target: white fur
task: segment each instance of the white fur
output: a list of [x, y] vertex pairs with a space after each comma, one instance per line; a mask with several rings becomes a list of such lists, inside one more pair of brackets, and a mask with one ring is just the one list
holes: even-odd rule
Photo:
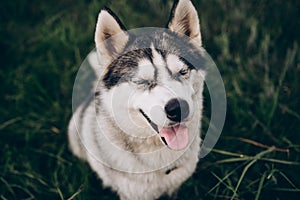
[[[190, 78], [180, 82], [173, 79], [169, 76], [166, 65], [174, 74], [185, 66], [176, 55], [169, 55], [165, 62], [161, 55], [152, 47], [153, 63], [158, 69], [159, 83], [151, 90], [142, 90], [137, 88], [130, 82], [123, 83], [108, 89], [100, 82], [96, 89], [100, 89], [101, 106], [97, 108], [95, 100], [91, 102], [80, 119], [80, 114], [85, 107], [80, 106], [73, 115], [69, 125], [68, 137], [72, 152], [81, 159], [86, 161], [102, 180], [104, 186], [108, 186], [118, 193], [122, 200], [155, 200], [165, 193], [171, 195], [178, 189], [180, 185], [190, 177], [196, 169], [201, 141], [199, 132], [201, 126], [203, 82], [204, 78], [203, 72], [194, 70], [190, 73]], [[138, 110], [142, 109], [159, 127], [164, 127], [169, 122], [164, 111], [164, 107], [171, 98], [180, 98], [188, 101], [190, 112], [186, 125], [189, 130], [189, 147], [180, 151], [174, 151], [165, 146], [160, 137], [151, 127], [146, 119]], [[95, 60], [95, 56], [90, 56], [90, 63], [96, 71], [105, 68], [114, 58], [103, 44], [107, 34], [120, 34], [124, 35], [111, 43], [115, 45], [116, 54], [125, 46], [128, 36], [120, 27], [107, 11], [101, 11], [97, 23], [95, 38], [100, 65]], [[174, 31], [180, 31], [180, 22], [184, 16], [193, 16], [197, 19], [190, 19], [193, 30], [191, 39], [197, 38], [197, 45], [201, 47], [201, 39], [197, 14], [190, 1], [186, 0], [180, 0], [174, 18], [169, 25], [170, 29]], [[152, 78], [154, 74], [154, 68], [149, 65], [153, 64], [146, 59], [139, 62], [139, 68], [136, 77], [145, 79]], [[165, 174], [168, 170], [172, 170], [169, 174]]]
[[154, 75], [154, 70], [155, 72], [153, 65], [152, 67], [152, 63], [148, 60], [146, 59], [144, 59], [140, 61], [138, 65], [140, 66], [140, 67], [137, 72], [136, 77], [138, 77], [140, 79], [150, 80], [152, 79]]

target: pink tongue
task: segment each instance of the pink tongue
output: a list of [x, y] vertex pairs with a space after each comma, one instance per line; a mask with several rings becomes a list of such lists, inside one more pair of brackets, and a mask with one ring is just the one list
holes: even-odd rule
[[181, 124], [178, 124], [178, 125], [171, 127], [165, 127], [161, 129], [160, 129], [159, 133], [161, 137], [164, 137], [167, 144], [169, 148], [170, 148], [173, 150], [180, 150], [184, 149], [188, 145], [189, 139], [188, 129], [185, 125]]

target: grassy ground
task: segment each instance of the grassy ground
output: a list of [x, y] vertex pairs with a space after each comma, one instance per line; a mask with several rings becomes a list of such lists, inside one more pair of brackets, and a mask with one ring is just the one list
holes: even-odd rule
[[[203, 0], [195, 3], [200, 15], [204, 45], [220, 69], [226, 88], [228, 104], [225, 127], [218, 143], [210, 154], [201, 160], [194, 176], [185, 183], [178, 193], [177, 199], [299, 199], [300, 193], [300, 53], [300, 1], [239, 1]], [[123, 0], [117, 1], [97, 0], [28, 1], [24, 0], [16, 2], [5, 0], [0, 2], [0, 54], [1, 58], [0, 79], [0, 153], [0, 199], [117, 199], [116, 195], [101, 187], [101, 183], [87, 165], [74, 158], [68, 150], [66, 139], [66, 127], [71, 114], [71, 97], [73, 82], [78, 68], [87, 54], [93, 47], [93, 33], [97, 14], [102, 5], [108, 5], [116, 12], [129, 28], [149, 26], [164, 26], [172, 3], [168, 0], [154, 1]], [[209, 102], [205, 102], [206, 107], [205, 115], [209, 116]], [[205, 130], [209, 120], [205, 116], [203, 129]]]

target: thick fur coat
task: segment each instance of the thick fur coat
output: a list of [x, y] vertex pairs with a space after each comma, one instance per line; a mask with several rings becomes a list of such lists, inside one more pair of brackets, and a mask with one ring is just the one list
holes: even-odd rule
[[200, 134], [202, 110], [202, 95], [205, 70], [202, 66], [203, 62], [199, 21], [197, 13], [191, 1], [187, 0], [178, 0], [173, 6], [168, 24], [168, 29], [161, 30], [149, 29], [150, 34], [132, 34], [126, 30], [118, 18], [107, 8], [100, 11], [95, 34], [96, 52], [92, 52], [89, 56], [90, 63], [95, 71], [97, 78], [92, 96], [88, 98], [77, 108], [70, 121], [68, 134], [70, 147], [73, 154], [87, 162], [102, 180], [104, 185], [109, 187], [116, 191], [122, 200], [154, 200], [165, 194], [171, 195], [192, 175], [196, 168], [200, 149]]

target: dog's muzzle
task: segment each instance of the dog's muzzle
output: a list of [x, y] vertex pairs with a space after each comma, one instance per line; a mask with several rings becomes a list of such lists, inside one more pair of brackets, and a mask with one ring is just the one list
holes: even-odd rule
[[174, 99], [169, 100], [164, 109], [168, 119], [174, 122], [178, 122], [176, 123], [183, 121], [188, 117], [189, 113], [189, 106], [186, 100], [174, 98]]
[[163, 143], [173, 150], [180, 150], [184, 149], [188, 145], [189, 139], [189, 132], [188, 128], [183, 121], [187, 119], [189, 114], [189, 108], [188, 104], [185, 100], [179, 99], [172, 99], [166, 104], [165, 108], [165, 112], [167, 117], [170, 121], [169, 126], [159, 128], [142, 109], [139, 109], [140, 112], [150, 125], [160, 136]]
[[142, 109], [139, 109], [140, 112], [145, 118], [154, 130], [158, 133], [159, 133], [158, 127], [155, 123], [151, 121], [150, 117], [147, 116]]

